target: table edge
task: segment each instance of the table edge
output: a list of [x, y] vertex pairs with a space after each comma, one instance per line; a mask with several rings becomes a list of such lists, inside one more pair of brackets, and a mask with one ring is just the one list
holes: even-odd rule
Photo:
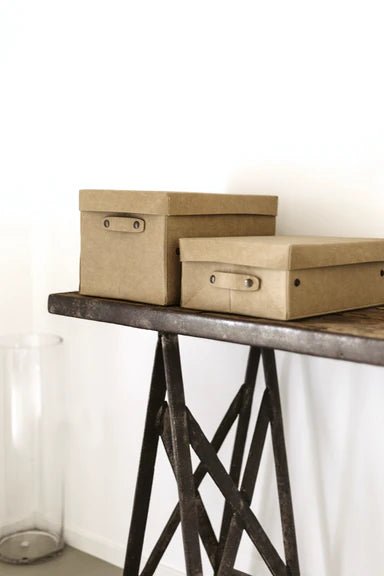
[[384, 365], [384, 340], [347, 334], [342, 334], [310, 327], [296, 326], [289, 322], [282, 322], [191, 310], [175, 307], [167, 307], [81, 295], [76, 292], [50, 294], [48, 301], [48, 310], [52, 314], [120, 325], [159, 332], [164, 332], [253, 346], [271, 348], [301, 354], [375, 365]]

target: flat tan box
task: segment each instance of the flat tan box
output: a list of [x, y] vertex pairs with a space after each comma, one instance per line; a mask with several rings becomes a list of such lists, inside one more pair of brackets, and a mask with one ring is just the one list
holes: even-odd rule
[[81, 227], [81, 245], [80, 290], [81, 294], [130, 300], [163, 305], [180, 303], [180, 276], [179, 237], [271, 235], [275, 233], [275, 220], [277, 209], [277, 197], [269, 196], [137, 191], [95, 190], [80, 190]]
[[182, 266], [182, 306], [195, 309], [235, 313], [273, 319], [286, 320], [384, 304], [384, 239], [276, 236], [274, 237], [210, 238], [181, 239], [180, 243]]

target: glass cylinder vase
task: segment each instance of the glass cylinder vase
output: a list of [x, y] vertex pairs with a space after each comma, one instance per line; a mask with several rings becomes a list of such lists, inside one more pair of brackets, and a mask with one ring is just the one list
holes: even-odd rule
[[63, 488], [64, 425], [63, 420], [62, 340], [59, 336], [46, 334], [0, 336], [0, 560], [13, 563], [29, 563], [55, 554], [63, 548], [63, 511], [64, 507]]

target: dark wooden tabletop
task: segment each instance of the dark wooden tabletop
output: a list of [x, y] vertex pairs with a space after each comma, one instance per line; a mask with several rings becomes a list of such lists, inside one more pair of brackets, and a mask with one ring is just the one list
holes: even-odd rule
[[346, 360], [375, 365], [384, 365], [384, 306], [358, 310], [295, 321], [278, 321], [226, 314], [204, 312], [174, 307], [164, 307], [120, 300], [83, 296], [76, 292], [49, 295], [49, 313], [101, 322], [112, 323], [137, 328], [256, 346], [265, 347], [311, 355]]

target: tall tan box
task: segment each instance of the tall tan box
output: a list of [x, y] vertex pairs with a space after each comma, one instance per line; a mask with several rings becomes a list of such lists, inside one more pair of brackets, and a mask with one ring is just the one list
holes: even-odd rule
[[384, 304], [384, 239], [276, 236], [274, 237], [208, 238], [181, 239], [180, 243], [182, 266], [182, 306], [195, 309], [235, 313], [266, 318], [286, 320]]
[[162, 192], [99, 190], [80, 190], [81, 227], [81, 245], [80, 290], [81, 294], [140, 301], [157, 304], [178, 304], [180, 299], [180, 276], [179, 237], [269, 235], [274, 234], [277, 208], [277, 197], [271, 196]]

